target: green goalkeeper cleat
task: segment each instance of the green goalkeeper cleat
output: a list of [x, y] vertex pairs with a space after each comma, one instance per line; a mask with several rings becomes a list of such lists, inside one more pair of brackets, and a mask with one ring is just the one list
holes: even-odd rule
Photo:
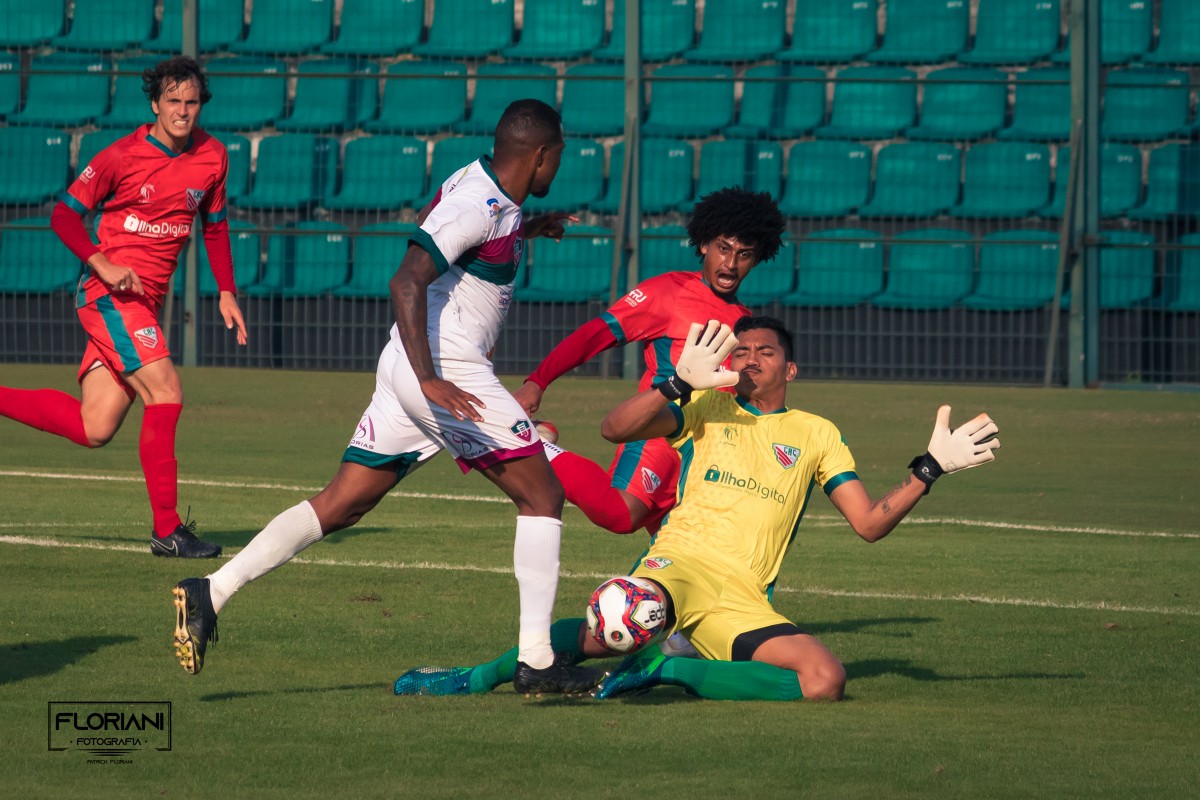
[[470, 677], [474, 668], [462, 667], [452, 667], [446, 668], [425, 666], [412, 669], [402, 675], [395, 681], [394, 690], [395, 695], [422, 695], [433, 696], [464, 695], [473, 694], [470, 685]]
[[620, 695], [644, 692], [661, 683], [662, 668], [668, 658], [656, 647], [651, 647], [640, 653], [636, 653], [627, 657], [611, 671], [592, 695], [597, 699], [609, 699]]

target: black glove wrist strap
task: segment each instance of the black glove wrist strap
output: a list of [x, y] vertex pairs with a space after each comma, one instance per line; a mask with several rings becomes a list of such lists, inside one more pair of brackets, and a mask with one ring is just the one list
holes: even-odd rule
[[913, 459], [908, 466], [913, 472], [914, 477], [926, 484], [924, 494], [928, 494], [930, 489], [935, 481], [944, 474], [943, 467], [927, 452]]
[[665, 380], [659, 383], [655, 388], [670, 401], [681, 400], [681, 405], [687, 403], [694, 388], [676, 374]]

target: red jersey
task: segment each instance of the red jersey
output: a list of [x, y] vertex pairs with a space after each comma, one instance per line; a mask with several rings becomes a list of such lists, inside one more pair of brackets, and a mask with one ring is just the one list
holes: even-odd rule
[[[222, 222], [226, 215], [226, 180], [228, 161], [224, 145], [201, 129], [194, 129], [187, 147], [178, 154], [149, 134], [153, 124], [147, 124], [98, 153], [73, 182], [61, 200], [80, 215], [100, 207], [99, 248], [110, 261], [136, 270], [150, 302], [161, 305], [170, 278], [177, 267], [178, 255], [190, 235], [194, 217], [199, 213], [205, 226]], [[93, 273], [83, 285], [85, 296], [77, 299], [81, 305], [109, 292]]]

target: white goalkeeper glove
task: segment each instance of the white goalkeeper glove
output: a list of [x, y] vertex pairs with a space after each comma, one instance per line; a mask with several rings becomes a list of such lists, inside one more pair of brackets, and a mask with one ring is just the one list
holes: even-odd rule
[[691, 323], [685, 343], [675, 366], [676, 374], [657, 386], [658, 390], [670, 400], [678, 400], [688, 395], [693, 389], [707, 389], [736, 385], [740, 377], [738, 372], [724, 370], [721, 365], [738, 343], [729, 326], [710, 319], [706, 325]]
[[995, 460], [995, 452], [1001, 445], [997, 438], [998, 426], [985, 412], [952, 431], [949, 426], [951, 407], [944, 404], [938, 408], [933, 434], [926, 453], [914, 459], [908, 466], [914, 471], [914, 476], [926, 484], [925, 494], [940, 476], [980, 465]]

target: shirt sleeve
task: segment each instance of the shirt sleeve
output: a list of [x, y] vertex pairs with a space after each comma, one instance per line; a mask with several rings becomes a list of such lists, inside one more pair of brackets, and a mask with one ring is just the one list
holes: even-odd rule
[[481, 246], [488, 238], [490, 220], [482, 204], [451, 196], [441, 202], [433, 208], [420, 227], [409, 240], [428, 252], [440, 273], [444, 273], [470, 249]]
[[567, 372], [584, 363], [600, 352], [615, 347], [618, 341], [602, 318], [593, 318], [562, 340], [543, 360], [536, 369], [526, 380], [533, 382], [544, 390], [555, 380]]
[[235, 283], [228, 223], [224, 218], [217, 222], [205, 223], [203, 230], [204, 244], [208, 257], [209, 265], [219, 291], [236, 293], [237, 288]]
[[101, 250], [94, 244], [88, 234], [81, 215], [64, 201], [57, 203], [52, 213], [50, 222], [51, 228], [60, 239], [76, 257], [85, 262]]
[[226, 152], [222, 149], [222, 157], [217, 176], [210, 190], [201, 205], [201, 221], [207, 231], [208, 225], [223, 222], [227, 215], [227, 191], [228, 157]]
[[666, 276], [656, 276], [639, 284], [606, 310], [601, 317], [609, 327], [618, 343], [647, 340], [665, 336], [674, 311], [673, 298], [678, 285]]
[[102, 150], [86, 165], [61, 198], [64, 203], [78, 214], [83, 215], [95, 209], [114, 193], [120, 178], [121, 153], [114, 144]]
[[850, 480], [858, 480], [855, 461], [839, 430], [831, 423], [826, 422], [821, 436], [823, 452], [815, 477], [827, 495], [833, 492], [837, 487]]
[[664, 438], [675, 443], [694, 435], [712, 411], [713, 404], [721, 399], [721, 393], [710, 390], [697, 390], [692, 393], [690, 401], [686, 404], [681, 406], [678, 401], [672, 401], [667, 407], [675, 417], [677, 424], [676, 430]]

